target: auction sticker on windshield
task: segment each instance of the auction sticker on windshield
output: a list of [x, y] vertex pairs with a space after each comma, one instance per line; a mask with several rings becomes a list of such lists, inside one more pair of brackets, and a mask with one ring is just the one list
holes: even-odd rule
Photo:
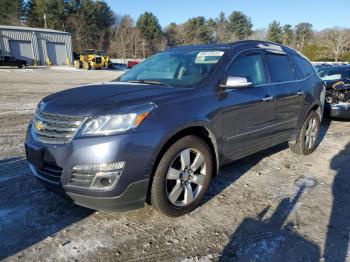
[[222, 51], [208, 51], [204, 52], [199, 52], [197, 55], [195, 62], [197, 64], [214, 64], [218, 62], [223, 55], [225, 53]]

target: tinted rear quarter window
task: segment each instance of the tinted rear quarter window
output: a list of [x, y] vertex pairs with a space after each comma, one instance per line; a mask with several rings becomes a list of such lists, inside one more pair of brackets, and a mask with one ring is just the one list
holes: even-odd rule
[[306, 78], [314, 73], [314, 69], [312, 65], [305, 59], [299, 56], [294, 55], [291, 57], [293, 57], [296, 67], [298, 71], [299, 78], [301, 79]]
[[268, 67], [271, 80], [272, 83], [276, 83], [280, 82], [291, 81], [295, 80], [294, 77], [294, 71], [292, 67], [288, 56], [287, 55], [279, 54], [267, 53], [266, 55], [266, 59]]

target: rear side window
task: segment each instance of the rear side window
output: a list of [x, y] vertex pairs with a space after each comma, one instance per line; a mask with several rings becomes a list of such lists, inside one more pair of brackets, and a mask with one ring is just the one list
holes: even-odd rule
[[311, 64], [305, 59], [299, 56], [293, 55], [293, 58], [299, 74], [301, 79], [306, 78], [314, 73], [314, 70]]
[[267, 53], [266, 56], [267, 63], [271, 80], [272, 83], [275, 83], [289, 81], [293, 81], [294, 79], [294, 72], [289, 59], [288, 56], [280, 54], [275, 54]]
[[239, 77], [245, 77], [247, 78], [250, 83], [251, 81], [253, 85], [258, 85], [265, 84], [266, 82], [265, 72], [264, 67], [263, 59], [261, 54], [255, 53], [257, 54], [252, 54], [244, 55], [240, 56], [233, 61], [229, 68], [227, 72], [228, 76]]

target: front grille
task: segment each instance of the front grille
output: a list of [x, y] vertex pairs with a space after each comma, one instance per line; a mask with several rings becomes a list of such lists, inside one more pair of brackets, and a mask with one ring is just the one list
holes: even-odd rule
[[102, 63], [102, 58], [100, 57], [96, 57], [95, 62], [98, 64]]
[[86, 118], [82, 117], [62, 115], [47, 113], [40, 111], [36, 111], [33, 122], [33, 129], [35, 137], [39, 141], [44, 143], [57, 144], [61, 144], [70, 142], [85, 120]]

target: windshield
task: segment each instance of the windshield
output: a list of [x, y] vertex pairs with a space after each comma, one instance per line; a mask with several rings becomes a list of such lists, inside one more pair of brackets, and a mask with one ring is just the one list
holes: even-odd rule
[[322, 80], [326, 81], [327, 80], [331, 81], [332, 80], [339, 80], [345, 78], [346, 78], [347, 70], [340, 68], [332, 68], [330, 69], [324, 69], [319, 72], [319, 76], [320, 76]]
[[103, 50], [98, 50], [97, 49], [96, 54], [100, 56], [105, 56], [105, 51]]
[[88, 49], [83, 51], [83, 55], [95, 54], [96, 53], [94, 49]]
[[184, 87], [189, 87], [200, 83], [206, 78], [220, 60], [224, 53], [223, 51], [213, 50], [177, 50], [173, 51], [169, 51], [157, 54], [151, 57], [135, 67], [117, 79], [117, 81], [130, 82], [143, 82], [145, 83], [150, 82], [154, 83]]

